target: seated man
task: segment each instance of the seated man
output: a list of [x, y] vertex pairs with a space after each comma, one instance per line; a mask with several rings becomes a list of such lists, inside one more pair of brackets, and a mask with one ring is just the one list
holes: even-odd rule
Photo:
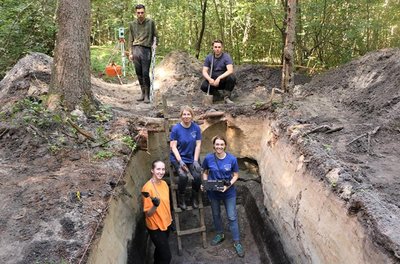
[[213, 54], [209, 54], [206, 58], [203, 67], [202, 73], [205, 79], [201, 86], [201, 90], [206, 93], [208, 90], [215, 97], [219, 96], [218, 90], [222, 90], [224, 98], [225, 103], [233, 104], [230, 98], [231, 97], [231, 93], [236, 83], [236, 79], [233, 73], [233, 63], [232, 59], [228, 53], [223, 52], [223, 44], [221, 40], [216, 40], [212, 42]]

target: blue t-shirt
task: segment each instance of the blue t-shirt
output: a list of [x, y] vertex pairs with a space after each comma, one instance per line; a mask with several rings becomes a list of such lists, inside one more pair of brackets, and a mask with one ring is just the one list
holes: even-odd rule
[[227, 67], [225, 66], [232, 64], [233, 66], [233, 61], [232, 59], [228, 53], [222, 53], [220, 57], [216, 58], [213, 54], [209, 54], [206, 58], [204, 64], [204, 66], [210, 68], [211, 70], [211, 65], [212, 57], [214, 60], [212, 72], [211, 78], [215, 79], [227, 71]]
[[[211, 153], [206, 155], [202, 165], [203, 169], [208, 170], [208, 180], [231, 180], [234, 172], [238, 172], [239, 170], [238, 162], [236, 157], [229, 153], [226, 153], [226, 157], [224, 159], [220, 159], [213, 153]], [[231, 198], [236, 196], [236, 191], [235, 186], [231, 186], [226, 192], [212, 191], [207, 191], [209, 198], [212, 199], [222, 200]]]
[[[189, 128], [186, 128], [181, 125], [181, 123], [174, 125], [171, 131], [170, 138], [171, 141], [177, 141], [177, 148], [183, 162], [190, 164], [194, 162], [194, 154], [197, 140], [201, 140], [201, 132], [200, 128], [196, 123], [192, 122]], [[170, 161], [176, 161], [176, 158], [172, 151], [170, 153]]]

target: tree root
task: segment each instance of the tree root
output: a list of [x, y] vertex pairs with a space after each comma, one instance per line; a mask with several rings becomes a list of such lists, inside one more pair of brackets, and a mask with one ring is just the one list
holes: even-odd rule
[[327, 125], [324, 125], [317, 127], [305, 133], [304, 136], [306, 136], [313, 133], [321, 133], [330, 134], [341, 130], [345, 127], [342, 126], [334, 128], [331, 127]]
[[95, 142], [95, 138], [91, 135], [91, 133], [81, 128], [70, 120], [71, 119], [67, 118], [67, 122], [75, 129], [77, 130], [77, 132], [81, 134], [93, 142]]
[[376, 126], [374, 130], [363, 134], [357, 137], [350, 141], [347, 145], [349, 145], [360, 139], [360, 138], [367, 137], [367, 153], [370, 154], [371, 154], [371, 147], [370, 149], [371, 143], [371, 137], [377, 133], [380, 128], [380, 126]]
[[94, 145], [91, 146], [91, 148], [101, 147], [102, 146], [116, 139], [118, 136], [115, 136], [98, 144]]
[[0, 140], [9, 130], [9, 128], [5, 128], [4, 130], [0, 135]]

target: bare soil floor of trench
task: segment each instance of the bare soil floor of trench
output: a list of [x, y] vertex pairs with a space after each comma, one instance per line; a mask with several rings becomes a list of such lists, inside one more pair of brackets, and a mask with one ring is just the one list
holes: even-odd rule
[[[245, 252], [245, 258], [238, 258], [234, 248], [231, 235], [223, 206], [221, 206], [222, 212], [222, 217], [224, 225], [225, 237], [225, 241], [216, 246], [211, 246], [210, 243], [216, 234], [212, 222], [211, 208], [208, 205], [205, 209], [205, 216], [207, 232], [207, 248], [204, 249], [202, 245], [200, 233], [184, 236], [182, 238], [182, 255], [178, 256], [176, 232], [171, 235], [170, 244], [173, 256], [171, 263], [175, 264], [192, 263], [228, 263], [237, 264], [244, 263], [261, 264], [260, 255], [251, 231], [251, 224], [246, 218], [245, 208], [238, 204], [238, 217], [241, 234], [241, 238]], [[193, 211], [185, 212], [182, 216], [182, 228], [196, 227], [192, 225], [198, 223], [199, 218], [197, 210]]]
[[[96, 231], [101, 230], [101, 222], [107, 211], [107, 207], [116, 185], [124, 185], [120, 178], [132, 152], [123, 136], [130, 135], [136, 139], [139, 148], [145, 147], [146, 131], [153, 129], [152, 118], [162, 117], [161, 95], [167, 95], [169, 114], [178, 118], [179, 106], [190, 103], [197, 115], [201, 116], [212, 109], [224, 112], [232, 117], [245, 116], [278, 120], [280, 128], [305, 157], [308, 169], [316, 175], [326, 175], [335, 168], [340, 168], [332, 179], [321, 178], [328, 188], [343, 200], [351, 214], [356, 216], [379, 247], [397, 263], [400, 258], [400, 179], [398, 175], [400, 168], [400, 50], [394, 49], [370, 53], [341, 67], [312, 78], [300, 75], [295, 77], [296, 87], [292, 97], [275, 93], [271, 100], [272, 89], [280, 86], [280, 70], [257, 65], [243, 65], [236, 68], [238, 82], [234, 92], [235, 105], [226, 105], [220, 101], [211, 106], [203, 106], [202, 95], [198, 88], [201, 82], [201, 63], [184, 52], [171, 52], [156, 68], [155, 99], [152, 104], [137, 103], [135, 99], [139, 96], [138, 82], [122, 85], [107, 83], [92, 77], [93, 93], [100, 102], [110, 106], [113, 116], [108, 118], [106, 110], [93, 117], [87, 117], [76, 110], [74, 122], [94, 136], [94, 143], [76, 132], [68, 123], [54, 120], [63, 120], [64, 116], [58, 118], [39, 106], [48, 89], [52, 59], [41, 54], [32, 54], [18, 62], [0, 83], [0, 222], [0, 263], [35, 263], [84, 262]], [[216, 249], [210, 248], [204, 251], [200, 246], [198, 251], [185, 251], [187, 259], [196, 259], [201, 252], [212, 257]], [[227, 241], [219, 249], [223, 252], [221, 259], [233, 252]], [[246, 235], [244, 244], [251, 245], [251, 237]], [[175, 263], [185, 263], [180, 257], [174, 259]]]

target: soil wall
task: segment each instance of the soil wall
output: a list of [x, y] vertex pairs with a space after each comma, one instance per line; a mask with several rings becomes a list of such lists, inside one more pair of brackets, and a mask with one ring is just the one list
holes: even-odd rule
[[285, 135], [276, 135], [271, 132], [271, 124], [265, 123], [263, 127], [259, 126], [263, 136], [260, 142], [261, 149], [258, 160], [264, 194], [264, 204], [267, 208], [279, 233], [286, 253], [293, 263], [385, 263], [391, 262], [375, 245], [355, 216], [349, 216], [343, 202], [321, 180], [325, 175], [318, 178], [309, 174], [305, 168], [304, 157], [295, 150], [294, 146], [290, 145]]
[[[327, 176], [321, 174], [319, 178], [307, 171], [304, 158], [297, 150], [295, 145], [290, 143], [284, 131], [278, 136], [273, 122], [265, 121], [255, 118], [241, 117], [237, 118], [227, 117], [219, 120], [207, 120], [201, 127], [203, 132], [202, 151], [202, 157], [207, 153], [212, 151], [211, 138], [218, 134], [226, 137], [228, 145], [227, 151], [232, 153], [239, 158], [251, 158], [258, 162], [264, 198], [263, 204], [268, 212], [268, 219], [277, 233], [271, 233], [275, 240], [281, 243], [290, 263], [387, 263], [391, 262], [375, 243], [356, 217], [348, 215], [344, 201], [337, 197], [322, 179]], [[148, 180], [151, 161], [160, 158], [166, 158], [168, 153], [168, 146], [165, 146], [165, 133], [150, 133], [147, 152], [139, 151], [128, 164], [125, 173], [127, 195], [122, 192], [116, 196], [111, 205], [107, 217], [104, 222], [103, 231], [91, 253], [89, 263], [127, 263], [129, 259], [144, 261], [145, 243], [145, 237], [138, 227], [143, 224], [143, 214], [141, 210], [141, 202], [140, 191], [144, 183]]]
[[[138, 224], [143, 217], [142, 206], [141, 188], [148, 179], [151, 162], [149, 154], [143, 151], [138, 151], [132, 158], [126, 167], [124, 180], [126, 182], [124, 186], [118, 186], [115, 188], [120, 188], [119, 193], [112, 201], [105, 219], [101, 235], [95, 243], [91, 251], [88, 263], [104, 264], [108, 263], [123, 264], [127, 263], [128, 259], [128, 249], [133, 246], [132, 242], [138, 239], [134, 237], [136, 232], [136, 228]], [[136, 258], [145, 257], [140, 255], [138, 251]], [[143, 237], [142, 244], [144, 239]]]

